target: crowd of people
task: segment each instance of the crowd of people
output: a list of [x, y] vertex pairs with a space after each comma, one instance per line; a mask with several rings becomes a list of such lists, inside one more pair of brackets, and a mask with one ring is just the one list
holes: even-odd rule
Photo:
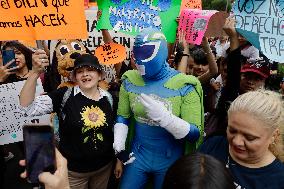
[[[284, 90], [284, 79], [279, 79], [280, 91], [269, 92], [267, 84], [271, 74], [271, 62], [235, 30], [235, 19], [228, 17], [223, 28], [227, 35], [217, 38], [203, 38], [201, 46], [186, 43], [184, 32], [179, 31], [175, 46], [173, 56], [168, 57], [168, 46], [164, 33], [152, 28], [145, 29], [136, 36], [133, 48], [133, 54], [130, 67], [120, 63], [116, 65], [116, 78], [104, 90], [98, 83], [104, 79], [104, 71], [97, 57], [89, 53], [77, 55], [69, 78], [76, 84], [72, 87], [64, 87], [49, 91], [39, 96], [35, 96], [37, 82], [41, 80], [44, 85], [48, 83], [46, 68], [50, 66], [48, 49], [42, 50], [29, 48], [17, 41], [1, 42], [1, 50], [14, 50], [16, 58], [7, 64], [0, 66], [0, 83], [4, 84], [26, 80], [20, 94], [19, 109], [24, 116], [46, 115], [53, 112], [57, 113], [59, 122], [59, 139], [56, 152], [57, 171], [53, 174], [46, 172], [39, 175], [39, 179], [46, 189], [96, 189], [117, 188], [110, 179], [112, 173], [119, 181], [119, 189], [162, 188], [194, 188], [205, 189], [209, 188], [228, 189], [233, 188], [260, 189], [264, 188], [279, 189], [284, 188], [284, 148], [283, 144], [284, 110], [283, 102]], [[11, 154], [5, 146], [1, 146], [1, 173], [4, 173], [5, 162]], [[107, 30], [102, 30], [105, 43], [113, 42]], [[18, 67], [8, 68], [14, 61]], [[27, 173], [23, 173], [20, 177], [25, 178]], [[19, 165], [25, 166], [24, 159]], [[22, 143], [18, 145], [24, 151]]]

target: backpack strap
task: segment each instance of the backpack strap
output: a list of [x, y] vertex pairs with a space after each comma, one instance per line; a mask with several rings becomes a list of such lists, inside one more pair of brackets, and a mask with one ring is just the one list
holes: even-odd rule
[[65, 116], [64, 112], [63, 114], [63, 109], [72, 92], [73, 87], [68, 87], [68, 88], [65, 92], [63, 96], [63, 97], [60, 108], [59, 113], [59, 118], [61, 118], [64, 122]]

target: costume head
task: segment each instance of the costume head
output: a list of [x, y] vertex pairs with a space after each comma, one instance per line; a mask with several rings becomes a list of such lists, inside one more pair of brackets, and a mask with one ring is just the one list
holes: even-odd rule
[[148, 29], [144, 29], [141, 33], [137, 35], [134, 44], [133, 51], [136, 64], [137, 68], [141, 75], [145, 78], [152, 78], [159, 73], [166, 64], [166, 60], [168, 55], [168, 51], [166, 39], [163, 33], [156, 29], [150, 28], [146, 28]]
[[77, 40], [59, 40], [55, 47], [52, 58], [52, 62], [48, 72], [45, 75], [44, 85], [44, 90], [48, 92], [64, 86], [66, 86], [70, 87], [74, 85], [74, 83], [70, 81], [70, 76], [72, 69], [73, 71], [74, 63], [75, 59], [81, 54], [90, 53], [90, 51], [84, 47], [84, 46], [81, 41]]
[[76, 40], [62, 40], [57, 44], [56, 51], [56, 56], [58, 64], [57, 68], [60, 75], [61, 75], [64, 77], [69, 77], [72, 70], [73, 70], [74, 64], [75, 59], [81, 54], [85, 54], [86, 53], [86, 49], [80, 41]]

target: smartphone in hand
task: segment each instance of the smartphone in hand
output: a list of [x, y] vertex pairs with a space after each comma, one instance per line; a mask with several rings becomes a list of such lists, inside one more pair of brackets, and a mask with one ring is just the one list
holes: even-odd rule
[[48, 125], [25, 125], [23, 128], [24, 144], [25, 148], [25, 152], [27, 177], [28, 181], [35, 184], [39, 183], [38, 177], [40, 173], [45, 172], [49, 172], [54, 173], [56, 169], [55, 152], [55, 148], [53, 128]]
[[[14, 50], [3, 50], [2, 52], [3, 66], [10, 62], [10, 61], [14, 59], [15, 60], [15, 53]], [[17, 66], [15, 61], [13, 62], [10, 66], [9, 64], [8, 68], [13, 68]]]

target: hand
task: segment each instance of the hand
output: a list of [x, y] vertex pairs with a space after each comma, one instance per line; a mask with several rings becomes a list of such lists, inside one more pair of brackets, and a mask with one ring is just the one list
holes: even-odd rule
[[40, 73], [43, 72], [45, 67], [48, 66], [49, 66], [49, 62], [48, 57], [45, 51], [40, 49], [36, 50], [32, 56], [32, 71], [36, 73]]
[[[39, 180], [45, 185], [45, 189], [70, 189], [68, 178], [67, 160], [62, 156], [60, 152], [56, 149], [56, 159], [57, 169], [54, 174], [52, 174], [48, 172], [44, 172], [39, 175]], [[20, 163], [21, 166], [25, 166], [25, 160], [21, 160]], [[22, 178], [26, 178], [26, 170], [25, 172], [21, 174], [21, 176]]]
[[135, 157], [133, 152], [130, 153], [124, 150], [116, 154], [116, 156], [118, 159], [119, 160], [120, 160], [123, 165], [125, 165], [133, 163], [136, 158]]
[[12, 68], [8, 68], [11, 64], [15, 62], [14, 58], [13, 60], [12, 60], [5, 65], [4, 66], [0, 66], [0, 82], [5, 82], [5, 81], [8, 77], [9, 75], [14, 74], [16, 73], [14, 72], [12, 72], [20, 67], [17, 66]]
[[181, 29], [178, 33], [178, 40], [179, 44], [181, 44], [184, 50], [184, 53], [189, 53], [189, 46], [185, 38], [185, 32], [182, 30]]
[[154, 99], [150, 96], [142, 93], [140, 96], [140, 101], [141, 103], [144, 107], [148, 117], [154, 121], [158, 122], [160, 126], [164, 127], [163, 126], [162, 122], [167, 122], [168, 119], [170, 119], [172, 113], [169, 111], [167, 109], [163, 103]]
[[118, 159], [117, 159], [114, 171], [115, 176], [118, 180], [121, 176], [123, 171], [123, 166], [122, 162]]
[[204, 36], [202, 39], [202, 47], [206, 47], [210, 48], [209, 41], [208, 43], [208, 38]]
[[225, 25], [224, 23], [223, 29], [229, 37], [236, 37], [237, 35], [236, 28], [235, 30], [236, 21], [233, 17], [229, 16], [230, 17], [226, 18]]

